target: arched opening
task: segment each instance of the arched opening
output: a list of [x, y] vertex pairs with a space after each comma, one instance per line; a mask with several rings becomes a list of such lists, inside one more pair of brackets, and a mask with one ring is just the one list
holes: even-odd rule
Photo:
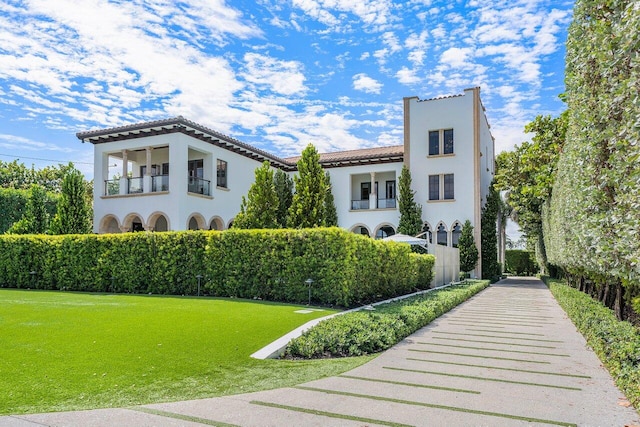
[[197, 230], [199, 229], [197, 220], [195, 217], [191, 217], [188, 224], [188, 230]]
[[113, 216], [110, 215], [106, 217], [101, 221], [101, 225], [98, 233], [106, 233], [110, 234], [117, 233], [121, 233], [122, 231], [119, 226], [118, 220]]
[[145, 231], [145, 227], [144, 222], [139, 214], [135, 213], [128, 214], [124, 219], [121, 230], [128, 232], [134, 232]]
[[391, 236], [395, 234], [395, 230], [390, 226], [381, 226], [376, 233], [376, 239], [380, 239]]
[[218, 217], [216, 217], [212, 219], [209, 224], [209, 230], [223, 230], [224, 226], [222, 220]]
[[163, 215], [161, 215], [156, 219], [154, 227], [154, 231], [160, 232], [164, 232], [168, 231], [168, 223], [166, 217]]
[[369, 237], [371, 237], [370, 232], [366, 226], [363, 226], [359, 225], [352, 228], [351, 232]]
[[438, 226], [436, 234], [437, 242], [438, 245], [442, 245], [447, 246], [447, 231], [445, 227], [441, 222]]
[[459, 222], [456, 222], [453, 227], [452, 230], [452, 246], [454, 247], [458, 247], [458, 243], [461, 233], [461, 226]]
[[433, 242], [433, 234], [431, 228], [429, 224], [425, 222], [423, 225], [421, 232], [421, 237], [426, 240], [430, 244], [434, 243]]

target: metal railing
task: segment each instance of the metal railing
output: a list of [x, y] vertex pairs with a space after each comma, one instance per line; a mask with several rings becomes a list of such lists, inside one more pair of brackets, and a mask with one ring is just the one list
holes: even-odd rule
[[143, 178], [141, 177], [136, 177], [132, 178], [128, 178], [128, 189], [127, 194], [134, 194], [141, 193], [144, 191], [143, 184]]
[[377, 202], [377, 207], [381, 209], [384, 208], [396, 208], [396, 199], [378, 199]]
[[205, 179], [199, 178], [190, 177], [188, 183], [188, 192], [200, 194], [208, 196], [210, 195], [210, 181]]
[[114, 179], [110, 180], [105, 180], [104, 194], [107, 196], [116, 195], [120, 194], [120, 180], [118, 179]]
[[169, 191], [169, 175], [155, 175], [157, 176], [152, 176], [152, 187], [151, 192]]
[[351, 203], [352, 201], [351, 209], [354, 210], [360, 210], [369, 209], [370, 205], [370, 204], [369, 200], [352, 200]]

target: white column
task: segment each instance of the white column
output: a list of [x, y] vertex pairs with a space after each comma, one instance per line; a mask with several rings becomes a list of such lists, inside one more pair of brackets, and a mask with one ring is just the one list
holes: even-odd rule
[[123, 161], [122, 170], [122, 175], [120, 179], [120, 193], [118, 194], [124, 195], [128, 194], [128, 154], [127, 150], [122, 150], [122, 157]]
[[370, 209], [376, 209], [377, 207], [377, 192], [375, 186], [375, 179], [376, 175], [375, 171], [370, 173], [371, 177], [371, 185], [370, 183], [371, 192], [369, 198], [369, 204]]
[[152, 165], [151, 161], [152, 157], [152, 147], [146, 147], [146, 169], [145, 174], [142, 178], [143, 182], [143, 193], [147, 193], [151, 192], [152, 188], [151, 165]]

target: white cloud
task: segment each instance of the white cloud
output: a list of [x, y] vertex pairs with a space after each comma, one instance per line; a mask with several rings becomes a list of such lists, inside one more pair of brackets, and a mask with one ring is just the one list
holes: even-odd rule
[[396, 77], [400, 83], [408, 85], [419, 83], [421, 80], [416, 74], [416, 70], [411, 70], [405, 67], [403, 67], [396, 73]]
[[293, 5], [301, 9], [310, 17], [328, 26], [333, 27], [339, 26], [341, 22], [336, 16], [336, 14], [346, 13], [354, 15], [367, 26], [374, 26], [378, 28], [384, 28], [389, 24], [389, 20], [392, 16], [393, 5], [391, 0], [361, 0], [357, 1], [349, 0], [293, 0]]
[[469, 61], [473, 54], [473, 49], [469, 48], [464, 48], [452, 47], [443, 52], [441, 56], [440, 62], [447, 65], [452, 68], [465, 68], [471, 65]]
[[372, 93], [379, 94], [383, 85], [379, 82], [363, 73], [353, 75], [353, 86], [355, 90], [362, 91], [368, 93]]
[[302, 71], [303, 66], [298, 62], [277, 60], [268, 56], [262, 55], [255, 53], [249, 53], [244, 56], [247, 73], [243, 76], [246, 80], [259, 86], [267, 86], [273, 91], [279, 94], [286, 95], [302, 95], [307, 89], [304, 84], [305, 77]]

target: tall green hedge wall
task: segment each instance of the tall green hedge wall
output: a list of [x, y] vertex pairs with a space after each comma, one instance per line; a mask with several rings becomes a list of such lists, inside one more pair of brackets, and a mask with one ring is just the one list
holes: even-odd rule
[[29, 235], [0, 235], [0, 287], [65, 290], [99, 292], [118, 292], [191, 295], [197, 294], [197, 275], [202, 275], [201, 290], [209, 295], [291, 302], [307, 302], [309, 286], [304, 282], [311, 277], [311, 298], [313, 303], [348, 307], [396, 296], [429, 287], [435, 257], [412, 253], [408, 245], [378, 241], [337, 228], [317, 228], [301, 230], [242, 230], [94, 235], [37, 236]]
[[525, 250], [512, 249], [512, 250], [505, 250], [505, 271], [518, 275], [530, 275], [535, 273], [539, 270], [535, 259], [535, 253]]

